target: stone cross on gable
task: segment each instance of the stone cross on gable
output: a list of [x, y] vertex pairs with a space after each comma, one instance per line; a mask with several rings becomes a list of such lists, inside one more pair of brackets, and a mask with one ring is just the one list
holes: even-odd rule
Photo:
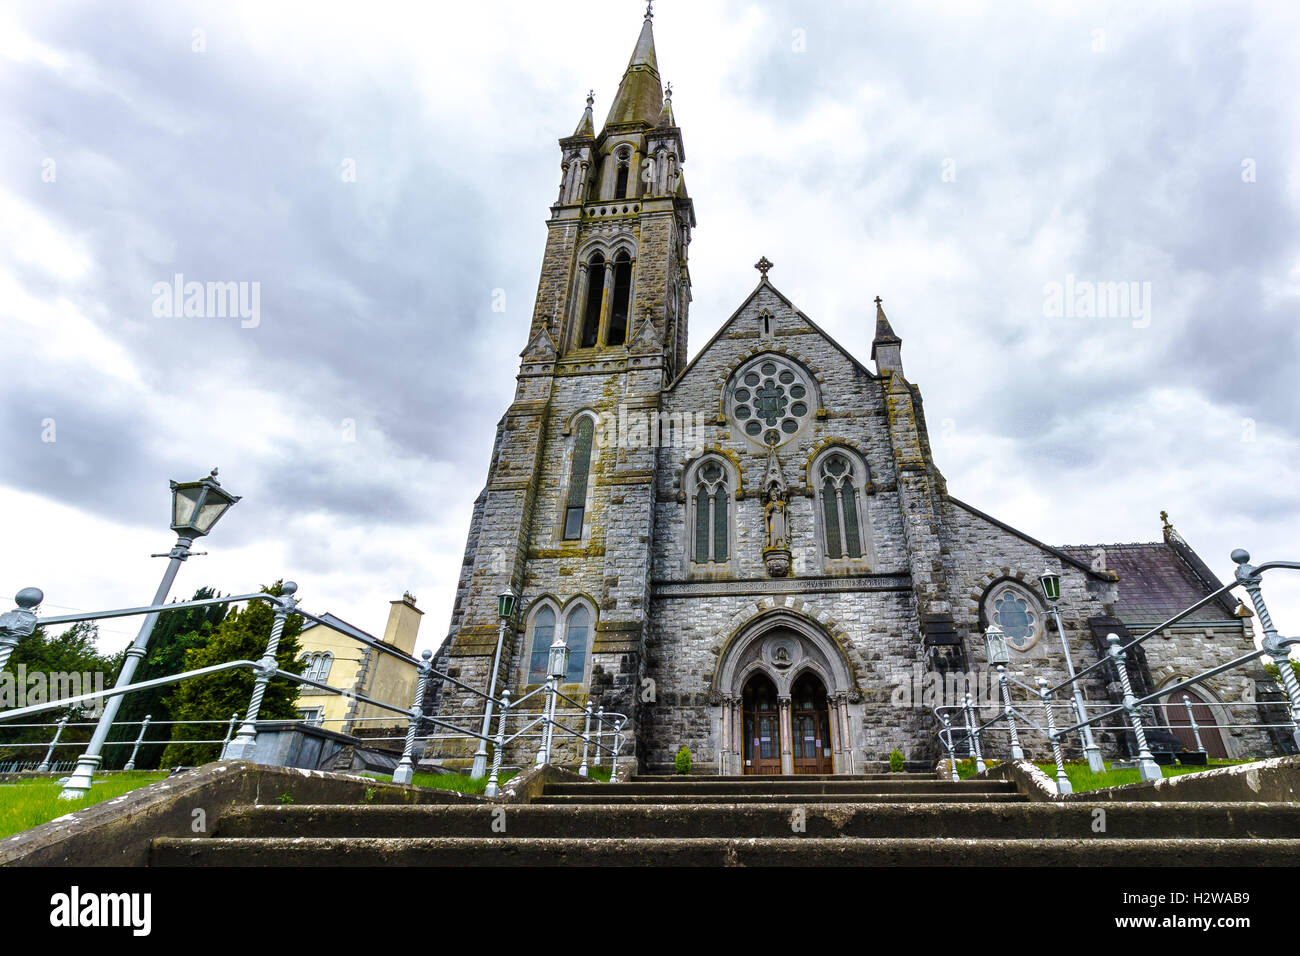
[[754, 268], [760, 271], [763, 280], [766, 280], [768, 271], [775, 265], [763, 255], [758, 262], [754, 264]]

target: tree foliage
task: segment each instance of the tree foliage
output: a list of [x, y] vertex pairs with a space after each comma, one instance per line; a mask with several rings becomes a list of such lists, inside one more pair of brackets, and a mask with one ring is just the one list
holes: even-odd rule
[[[196, 765], [218, 758], [221, 744], [199, 744], [190, 741], [220, 739], [232, 714], [245, 715], [256, 678], [249, 668], [239, 668], [184, 681], [163, 698], [173, 721], [219, 721], [213, 724], [176, 724], [161, 760], [161, 766]], [[225, 617], [201, 645], [184, 650], [183, 670], [190, 670], [236, 660], [258, 661], [264, 655], [272, 628], [274, 611], [267, 602], [255, 601]], [[277, 678], [269, 683], [259, 714], [259, 720], [296, 718], [297, 685], [293, 682]], [[299, 634], [305, 621], [300, 615], [290, 615], [286, 620], [276, 656], [279, 669], [296, 674], [301, 673]], [[282, 581], [261, 590], [278, 597], [282, 592]]]
[[[229, 605], [217, 604], [202, 608], [192, 608], [161, 613], [155, 624], [146, 653], [133, 678], [133, 684], [185, 671], [185, 652], [204, 646], [229, 612]], [[174, 719], [167, 701], [175, 685], [132, 693], [124, 699], [104, 754], [104, 768], [120, 769], [128, 759], [140, 730], [139, 722], [149, 715], [152, 719], [144, 740], [157, 742], [142, 744], [136, 759], [136, 769], [151, 769], [157, 767], [171, 734], [171, 728], [166, 722]], [[216, 596], [213, 589], [205, 587], [197, 590], [191, 600], [205, 600]]]
[[[19, 642], [0, 677], [0, 696], [5, 697], [0, 710], [19, 704], [19, 679], [22, 677], [21, 702], [30, 705], [64, 696], [79, 684], [81, 694], [95, 690], [96, 674], [100, 675], [104, 687], [110, 686], [123, 658], [123, 654], [103, 655], [97, 648], [98, 628], [93, 622], [79, 622], [52, 636], [41, 626]], [[34, 763], [46, 755], [42, 747], [16, 747], [11, 744], [50, 742], [55, 731], [49, 727], [15, 728], [0, 723], [0, 761], [18, 760]], [[96, 704], [90, 703], [81, 706], [50, 711], [15, 721], [20, 724], [50, 724], [66, 716], [72, 722], [88, 722], [94, 719]], [[64, 730], [53, 759], [57, 761], [68, 760], [80, 753], [90, 738], [93, 727], [70, 727]], [[55, 679], [55, 675], [82, 675], [86, 679], [70, 684]], [[64, 747], [64, 743], [79, 745]]]

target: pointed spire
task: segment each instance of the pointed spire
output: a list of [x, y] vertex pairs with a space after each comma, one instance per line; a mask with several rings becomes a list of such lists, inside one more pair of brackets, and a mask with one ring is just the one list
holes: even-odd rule
[[894, 332], [884, 312], [881, 298], [877, 295], [875, 302], [877, 307], [876, 330], [872, 346], [871, 357], [876, 363], [878, 373], [887, 369], [901, 371], [901, 348], [902, 340]]
[[664, 97], [657, 66], [652, 27], [653, 12], [648, 6], [644, 22], [636, 45], [606, 120], [606, 126], [638, 122], [653, 126], [661, 110]]
[[594, 90], [590, 90], [586, 100], [586, 107], [583, 115], [573, 135], [576, 137], [594, 137], [593, 107], [594, 99]]
[[666, 128], [675, 127], [676, 123], [672, 107], [672, 84], [670, 82], [665, 85], [663, 105], [656, 123], [657, 128]]

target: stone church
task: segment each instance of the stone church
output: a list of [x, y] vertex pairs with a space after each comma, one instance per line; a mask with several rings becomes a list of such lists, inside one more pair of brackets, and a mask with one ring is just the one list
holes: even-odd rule
[[[937, 756], [934, 713], [899, 691], [931, 676], [984, 669], [983, 631], [993, 621], [1008, 633], [1014, 675], [1063, 679], [1062, 646], [1036, 579], [1046, 568], [1060, 574], [1063, 624], [1077, 666], [1095, 662], [1108, 632], [1133, 637], [1219, 587], [1212, 573], [1170, 526], [1156, 544], [1052, 547], [954, 498], [933, 459], [920, 390], [905, 374], [901, 340], [878, 298], [861, 306], [875, 334], [868, 363], [848, 352], [774, 286], [764, 257], [756, 287], [734, 311], [689, 360], [690, 244], [697, 217], [685, 180], [686, 144], [658, 67], [649, 12], [603, 125], [597, 127], [591, 95], [573, 134], [559, 140], [561, 180], [550, 214], [536, 301], [521, 355], [515, 399], [498, 425], [487, 480], [474, 508], [448, 639], [436, 660], [441, 670], [474, 687], [487, 688], [498, 639], [497, 594], [510, 587], [520, 596], [502, 648], [498, 686], [517, 698], [546, 680], [548, 650], [558, 635], [571, 650], [563, 693], [628, 716], [632, 752], [644, 772], [666, 769], [680, 745], [690, 746], [698, 773], [852, 773], [900, 748], [911, 759]], [[1252, 647], [1249, 623], [1227, 600], [1202, 608], [1168, 639], [1157, 638], [1127, 663], [1139, 693], [1188, 676]], [[1228, 703], [1249, 693], [1277, 694], [1259, 668], [1227, 675], [1198, 695], [1199, 723], [1233, 723]], [[1224, 728], [1210, 747], [1227, 757], [1274, 751], [1266, 733]], [[476, 730], [477, 700], [447, 682], [436, 693], [436, 711]], [[427, 756], [451, 765], [466, 762], [473, 746], [434, 736]], [[1113, 700], [1119, 686], [1103, 673], [1085, 689], [1089, 699]], [[529, 764], [537, 745], [533, 741], [508, 752], [507, 763]], [[556, 758], [577, 760], [562, 736]], [[1026, 738], [1026, 748], [1043, 755], [1044, 743]]]

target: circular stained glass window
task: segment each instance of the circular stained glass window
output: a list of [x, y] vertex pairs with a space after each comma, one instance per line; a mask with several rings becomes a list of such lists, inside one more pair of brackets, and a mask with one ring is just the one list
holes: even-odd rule
[[740, 426], [745, 434], [764, 445], [775, 446], [790, 440], [810, 420], [814, 404], [811, 400], [812, 384], [803, 369], [783, 357], [768, 355], [755, 360], [738, 371], [729, 387], [728, 410], [733, 422]]

